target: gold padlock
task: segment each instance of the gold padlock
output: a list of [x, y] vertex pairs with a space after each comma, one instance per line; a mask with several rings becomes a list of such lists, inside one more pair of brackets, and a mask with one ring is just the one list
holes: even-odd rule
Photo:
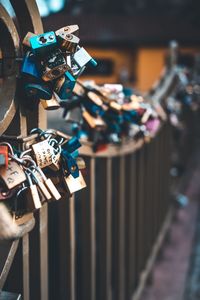
[[52, 98], [50, 100], [46, 100], [40, 99], [40, 102], [42, 106], [45, 110], [55, 110], [60, 108], [60, 105], [58, 101], [55, 93], [53, 93]]
[[99, 117], [99, 116], [95, 118], [90, 114], [89, 113], [88, 111], [84, 110], [82, 113], [82, 115], [85, 120], [91, 128], [98, 128], [96, 127], [103, 129], [107, 128], [106, 127], [106, 123], [103, 120], [103, 119]]
[[33, 183], [29, 174], [27, 174], [27, 179], [29, 183], [29, 187], [27, 187], [25, 195], [27, 204], [27, 210], [29, 211], [33, 211], [38, 209], [42, 207], [41, 200], [40, 202], [40, 197], [37, 188], [38, 187], [34, 184]]
[[116, 111], [119, 112], [122, 110], [122, 106], [116, 102], [115, 101], [111, 101], [109, 105], [110, 107], [111, 108]]
[[9, 166], [5, 167], [4, 166], [0, 168], [0, 176], [9, 190], [19, 185], [25, 181], [26, 181], [26, 176], [23, 170], [18, 163], [12, 160], [9, 160], [8, 165]]
[[71, 194], [75, 193], [75, 192], [80, 190], [86, 187], [86, 184], [81, 172], [79, 170], [79, 177], [75, 178], [70, 174], [70, 175], [66, 177], [65, 175], [64, 180], [66, 186], [68, 189], [70, 193]]
[[24, 38], [22, 42], [23, 45], [29, 47], [31, 47], [30, 42], [30, 38], [35, 36], [37, 35], [31, 32], [28, 32]]

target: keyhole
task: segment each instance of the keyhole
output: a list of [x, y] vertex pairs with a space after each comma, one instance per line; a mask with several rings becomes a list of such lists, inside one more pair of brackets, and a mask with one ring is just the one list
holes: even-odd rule
[[43, 36], [39, 38], [39, 40], [42, 44], [46, 43], [47, 39]]

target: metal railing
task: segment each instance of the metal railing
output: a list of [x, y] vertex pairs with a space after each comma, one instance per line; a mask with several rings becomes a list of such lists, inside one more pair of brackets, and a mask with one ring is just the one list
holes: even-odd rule
[[[30, 233], [26, 233], [20, 241], [10, 242], [5, 242], [9, 255], [2, 260], [1, 273], [5, 282], [1, 287], [5, 290], [17, 293], [23, 293], [23, 300], [65, 300], [122, 300], [137, 299], [140, 294], [142, 284], [146, 279], [148, 274], [144, 270], [150, 269], [169, 221], [168, 213], [170, 208], [169, 193], [169, 166], [170, 144], [170, 125], [166, 122], [160, 129], [157, 135], [147, 144], [142, 139], [137, 142], [129, 141], [119, 146], [110, 145], [107, 151], [95, 154], [89, 144], [83, 147], [82, 154], [85, 158], [87, 167], [86, 174], [87, 189], [77, 193], [72, 197], [44, 206], [35, 216], [36, 220], [34, 229]], [[166, 71], [148, 96], [155, 101], [163, 101], [176, 82], [175, 70], [172, 64]], [[24, 24], [17, 1], [10, 1], [16, 9], [19, 20]], [[32, 117], [27, 126], [23, 126], [24, 118], [20, 116], [20, 127], [30, 129]], [[38, 125], [38, 118], [34, 117], [35, 121], [34, 126]], [[28, 132], [19, 132], [24, 135]], [[31, 3], [27, 0], [24, 4]], [[2, 242], [0, 248], [4, 247]]]

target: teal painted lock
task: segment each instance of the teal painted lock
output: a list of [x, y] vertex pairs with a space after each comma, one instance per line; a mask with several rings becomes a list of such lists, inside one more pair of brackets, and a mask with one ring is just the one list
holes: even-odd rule
[[57, 42], [55, 33], [52, 31], [46, 33], [34, 36], [30, 38], [30, 43], [32, 50], [35, 55], [42, 56], [49, 52], [57, 46]]
[[38, 79], [39, 78], [41, 77], [41, 73], [38, 67], [38, 66], [35, 55], [31, 52], [27, 52], [27, 53], [24, 58], [22, 65], [21, 71], [23, 75], [27, 76], [27, 75]]
[[79, 169], [75, 159], [65, 150], [63, 150], [61, 154], [63, 164], [63, 168], [70, 174], [75, 178], [78, 178], [79, 176]]
[[68, 143], [66, 143], [61, 147], [65, 150], [70, 153], [72, 153], [77, 150], [77, 149], [81, 147], [81, 143], [79, 141], [76, 137], [72, 137], [71, 139], [66, 142]]
[[52, 97], [52, 89], [48, 86], [43, 84], [39, 84], [29, 83], [27, 85], [26, 83], [24, 87], [26, 95], [29, 97], [37, 98], [39, 99], [50, 100]]
[[54, 87], [54, 89], [55, 91], [62, 100], [66, 99], [71, 96], [73, 90], [76, 83], [76, 79], [73, 77], [69, 71], [68, 71], [66, 72], [65, 72], [64, 76], [63, 76], [58, 80], [57, 81]]

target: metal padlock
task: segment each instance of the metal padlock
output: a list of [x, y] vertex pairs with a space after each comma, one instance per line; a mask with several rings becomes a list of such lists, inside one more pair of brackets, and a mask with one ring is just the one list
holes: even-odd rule
[[24, 76], [31, 76], [31, 80], [33, 76], [33, 78], [40, 79], [41, 75], [41, 70], [39, 70], [38, 63], [36, 62], [36, 58], [34, 54], [32, 52], [28, 51], [25, 56], [23, 61], [21, 71]]
[[73, 77], [69, 71], [68, 71], [60, 78], [59, 78], [55, 84], [54, 89], [55, 91], [58, 95], [60, 99], [66, 99], [71, 96], [73, 90], [76, 83], [76, 79]]
[[19, 189], [19, 186], [16, 187], [12, 189], [9, 189], [2, 185], [0, 185], [0, 201], [4, 201], [12, 198], [16, 195]]
[[45, 81], [51, 81], [61, 76], [67, 71], [70, 69], [61, 50], [60, 49], [56, 49], [47, 55], [45, 57], [41, 62], [42, 68], [42, 79]]
[[23, 45], [27, 47], [31, 47], [30, 40], [30, 38], [37, 36], [37, 35], [31, 32], [28, 32], [24, 38], [22, 42]]
[[0, 167], [3, 166], [7, 167], [8, 165], [8, 147], [6, 146], [0, 145]]
[[29, 39], [32, 50], [35, 55], [42, 56], [46, 55], [47, 53], [51, 51], [57, 46], [57, 42], [55, 33], [52, 31], [50, 32], [46, 32], [46, 33], [34, 36]]
[[41, 208], [42, 206], [40, 199], [40, 198], [36, 184], [34, 184], [31, 178], [31, 175], [26, 172], [27, 178], [27, 179], [29, 186], [27, 187], [25, 195], [27, 203], [27, 211], [34, 211]]
[[97, 63], [89, 54], [82, 46], [78, 51], [75, 52], [73, 58], [76, 63], [77, 63], [80, 68], [81, 68], [87, 65], [88, 63], [95, 67], [97, 66]]
[[52, 98], [52, 94], [53, 94], [52, 90], [47, 84], [43, 84], [27, 83], [29, 84], [25, 84], [24, 88], [25, 92], [28, 97], [33, 97], [38, 99], [42, 98], [40, 99], [50, 100]]
[[116, 102], [114, 101], [112, 101], [109, 103], [109, 107], [117, 112], [121, 112], [122, 108], [122, 106]]
[[72, 137], [71, 139], [66, 142], [66, 143], [62, 145], [62, 149], [68, 151], [66, 152], [72, 153], [81, 147], [81, 143], [79, 141], [76, 137]]
[[53, 199], [58, 200], [62, 197], [61, 196], [59, 192], [53, 183], [51, 179], [46, 177], [46, 176], [42, 171], [40, 167], [36, 167], [36, 169], [39, 173], [41, 176], [41, 180], [42, 178], [43, 182], [48, 190], [52, 196]]
[[42, 106], [45, 110], [55, 110], [60, 108], [60, 105], [58, 101], [55, 92], [54, 94], [53, 92], [52, 97], [50, 100], [46, 100], [40, 99], [40, 102]]
[[62, 153], [62, 158], [63, 168], [65, 168], [65, 170], [75, 178], [77, 178], [79, 175], [79, 170], [75, 159], [65, 150], [63, 150]]
[[69, 25], [64, 27], [63, 27], [59, 29], [55, 32], [57, 36], [58, 35], [59, 35], [60, 32], [63, 32], [67, 34], [73, 34], [77, 36], [79, 33], [79, 26], [77, 25]]
[[26, 181], [26, 176], [23, 170], [17, 162], [10, 160], [9, 159], [8, 166], [6, 167], [2, 166], [0, 169], [0, 176], [4, 182], [8, 189], [12, 189]]
[[54, 154], [54, 150], [52, 146], [49, 144], [48, 140], [43, 140], [45, 141], [42, 141], [32, 145], [32, 149], [34, 153], [37, 164], [39, 167], [40, 168], [44, 168], [51, 165], [52, 163], [52, 158]]
[[61, 29], [56, 31], [56, 35], [61, 48], [71, 53], [74, 53], [76, 50], [78, 43], [79, 45], [80, 40], [77, 36], [71, 33], [70, 30], [67, 29], [70, 27], [65, 27]]
[[45, 201], [49, 201], [53, 198], [52, 197], [48, 190], [43, 182], [42, 178], [40, 174], [34, 170], [31, 173], [35, 182], [43, 196], [44, 196]]
[[97, 117], [95, 118], [85, 110], [82, 113], [82, 115], [84, 119], [90, 127], [94, 129], [94, 128], [98, 128], [97, 127], [102, 129], [102, 130], [106, 128], [107, 127], [105, 122], [104, 121], [101, 117]]
[[79, 170], [79, 176], [76, 178], [75, 178], [70, 174], [69, 176], [65, 176], [64, 178], [64, 182], [70, 193], [71, 194], [72, 194], [86, 187], [86, 184], [81, 172]]

